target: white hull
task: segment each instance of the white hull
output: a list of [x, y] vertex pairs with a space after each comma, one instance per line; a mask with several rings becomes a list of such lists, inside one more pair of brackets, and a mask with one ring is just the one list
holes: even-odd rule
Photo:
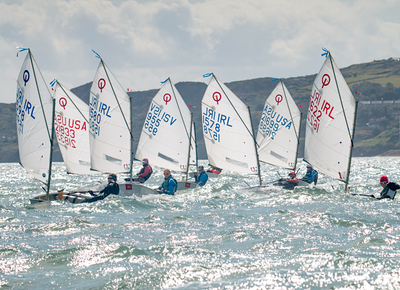
[[149, 195], [154, 194], [158, 195], [159, 193], [154, 189], [147, 187], [142, 184], [138, 183], [127, 183], [123, 184], [119, 184], [120, 191], [119, 194], [120, 197], [130, 197], [134, 195], [138, 197], [141, 197], [145, 195]]
[[177, 191], [179, 190], [183, 190], [196, 188], [198, 187], [197, 183], [193, 182], [185, 181], [178, 181]]
[[[216, 178], [221, 174], [218, 174], [210, 172], [206, 172], [206, 173], [209, 179], [210, 178]], [[194, 172], [190, 172], [189, 175], [190, 177], [194, 178]]]
[[[31, 204], [39, 203], [42, 202], [46, 202], [46, 193], [42, 193], [34, 195], [29, 199]], [[58, 193], [56, 192], [50, 192], [49, 195], [49, 200], [52, 201], [57, 200], [57, 197]]]
[[[64, 200], [68, 201], [72, 203], [84, 203], [90, 200], [90, 199], [94, 197], [87, 193], [74, 193], [71, 197], [68, 193], [64, 193], [63, 195], [58, 196], [58, 192], [50, 192], [49, 195], [49, 201]], [[33, 196], [29, 199], [31, 204], [35, 204], [43, 202], [46, 202], [46, 193], [41, 193]]]

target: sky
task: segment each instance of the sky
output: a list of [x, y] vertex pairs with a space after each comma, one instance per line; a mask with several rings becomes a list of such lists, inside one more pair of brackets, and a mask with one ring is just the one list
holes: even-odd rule
[[400, 56], [400, 0], [248, 0], [46, 0], [0, 0], [0, 103], [15, 103], [16, 81], [27, 52], [21, 52], [17, 58], [18, 47], [29, 47], [47, 83], [55, 79], [70, 89], [92, 81], [99, 62], [92, 50], [99, 54], [124, 88], [136, 91], [160, 88], [160, 82], [170, 77], [173, 82], [192, 81], [209, 83], [202, 75], [211, 71], [224, 83], [266, 77], [285, 78], [317, 74], [324, 60], [321, 55], [323, 46], [330, 51], [340, 69], [354, 64]]

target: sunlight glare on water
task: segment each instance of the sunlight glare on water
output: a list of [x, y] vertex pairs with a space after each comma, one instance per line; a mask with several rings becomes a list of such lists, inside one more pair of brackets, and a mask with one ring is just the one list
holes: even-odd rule
[[[377, 200], [357, 195], [380, 191], [379, 177], [386, 174], [391, 181], [400, 182], [400, 157], [375, 157], [370, 158], [353, 158], [350, 187], [350, 193], [344, 193], [344, 184], [321, 174], [315, 188], [299, 187], [290, 192], [271, 186], [265, 188], [248, 188], [257, 185], [257, 178], [225, 171], [217, 178], [210, 179], [203, 188], [178, 192], [175, 196], [157, 195], [140, 198], [121, 198], [113, 196], [91, 204], [73, 204], [60, 201], [38, 206], [29, 205], [29, 196], [42, 191], [40, 184], [27, 174], [19, 164], [1, 164], [0, 203], [0, 228], [1, 234], [0, 255], [0, 287], [15, 289], [101, 289], [318, 289], [400, 289], [399, 196], [392, 200]], [[52, 190], [63, 188], [70, 190], [101, 187], [107, 175], [79, 176], [66, 174], [62, 162], [53, 165]], [[277, 171], [284, 177], [288, 172], [268, 165], [262, 165], [263, 180], [265, 185], [279, 178]], [[155, 168], [147, 186], [158, 187], [163, 180], [162, 169]], [[300, 166], [299, 177], [305, 173], [304, 163]], [[135, 171], [141, 167], [136, 164]]]

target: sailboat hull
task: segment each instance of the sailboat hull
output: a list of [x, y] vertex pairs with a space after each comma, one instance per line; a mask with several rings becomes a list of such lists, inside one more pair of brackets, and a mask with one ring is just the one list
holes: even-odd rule
[[177, 187], [177, 191], [182, 190], [197, 188], [198, 186], [198, 184], [194, 182], [184, 181], [180, 181], [176, 182], [178, 183]]
[[[65, 200], [71, 203], [77, 204], [82, 203], [90, 203], [94, 196], [91, 195], [87, 193], [73, 193], [73, 195], [66, 193], [60, 195], [58, 192], [50, 192], [49, 195], [49, 201]], [[35, 204], [39, 203], [46, 202], [46, 193], [41, 193], [33, 196], [29, 199], [31, 204]], [[109, 195], [112, 196], [114, 195]]]
[[154, 189], [147, 187], [142, 184], [138, 183], [124, 183], [126, 184], [121, 184], [119, 185], [120, 189], [119, 196], [122, 197], [130, 197], [134, 196], [141, 197], [147, 195], [155, 194], [158, 195], [158, 192]]

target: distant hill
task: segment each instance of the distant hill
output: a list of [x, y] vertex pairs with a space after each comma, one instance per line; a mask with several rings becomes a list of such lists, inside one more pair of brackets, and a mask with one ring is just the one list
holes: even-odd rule
[[[359, 104], [357, 114], [354, 156], [396, 155], [400, 155], [400, 126], [399, 122], [400, 108], [400, 60], [391, 58], [389, 59], [354, 65], [341, 69], [341, 71]], [[225, 83], [241, 100], [248, 104], [251, 110], [254, 128], [257, 128], [265, 100], [277, 84], [270, 77]], [[18, 155], [15, 119], [15, 104], [0, 104], [0, 162], [18, 162]], [[201, 111], [201, 100], [206, 89], [207, 84], [199, 82], [181, 82], [176, 84], [178, 90], [193, 113], [196, 126], [196, 132], [198, 143], [198, 153], [200, 159], [207, 159], [202, 132]], [[303, 114], [302, 129], [300, 133], [302, 137], [299, 152], [299, 157], [303, 156], [305, 125], [305, 121], [312, 84], [317, 74], [283, 79], [284, 82]], [[132, 97], [134, 122], [133, 133], [136, 147], [143, 123], [151, 100], [157, 92], [157, 89], [145, 91], [131, 92], [127, 93]], [[71, 90], [88, 104], [90, 93], [91, 82]], [[57, 147], [55, 154], [55, 161], [63, 161]], [[224, 77], [217, 75], [222, 81]]]

